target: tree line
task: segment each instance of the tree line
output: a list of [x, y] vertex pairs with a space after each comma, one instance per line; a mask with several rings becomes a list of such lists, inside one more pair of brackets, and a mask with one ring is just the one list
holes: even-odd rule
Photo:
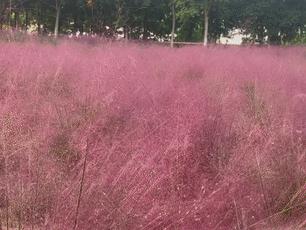
[[251, 42], [277, 44], [286, 44], [305, 40], [306, 26], [306, 0], [0, 0], [0, 30], [11, 29], [25, 30], [34, 25], [38, 34], [51, 33], [55, 35], [79, 32], [91, 33], [107, 37], [113, 37], [119, 33], [127, 39], [158, 40], [157, 39], [195, 42], [202, 41], [206, 44], [216, 42], [222, 34], [226, 36], [233, 28], [238, 28], [248, 35]]

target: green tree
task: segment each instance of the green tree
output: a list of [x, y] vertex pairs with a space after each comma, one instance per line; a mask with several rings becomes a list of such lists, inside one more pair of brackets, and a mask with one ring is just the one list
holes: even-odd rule
[[179, 40], [186, 41], [196, 41], [203, 40], [204, 45], [207, 45], [208, 41], [215, 42], [219, 38], [221, 34], [226, 34], [229, 29], [230, 29], [233, 24], [227, 23], [228, 19], [228, 10], [226, 6], [227, 1], [221, 0], [176, 0], [178, 23]]
[[265, 37], [267, 37], [270, 44], [277, 44], [288, 43], [295, 37], [299, 30], [303, 30], [305, 25], [306, 0], [284, 0], [280, 1], [276, 0], [235, 0], [230, 4], [231, 12], [236, 12], [236, 26], [244, 29], [247, 34], [250, 34], [253, 40], [261, 43], [265, 43]]

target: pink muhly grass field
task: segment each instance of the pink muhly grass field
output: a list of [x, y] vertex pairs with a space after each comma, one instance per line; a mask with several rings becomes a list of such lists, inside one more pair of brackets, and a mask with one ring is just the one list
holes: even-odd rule
[[298, 229], [306, 226], [306, 48], [190, 48], [172, 49], [155, 46], [142, 46], [118, 44], [93, 46], [74, 43], [64, 43], [56, 45], [28, 42], [24, 43], [0, 43], [0, 219], [3, 226], [43, 229], [73, 229], [86, 230], [115, 229], [237, 229]]

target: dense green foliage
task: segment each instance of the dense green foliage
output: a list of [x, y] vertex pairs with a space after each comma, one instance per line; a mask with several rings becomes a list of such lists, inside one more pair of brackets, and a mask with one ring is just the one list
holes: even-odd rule
[[211, 42], [217, 41], [221, 34], [226, 35], [232, 28], [240, 28], [246, 33], [251, 35], [250, 40], [254, 42], [277, 44], [286, 44], [296, 41], [297, 37], [301, 37], [306, 32], [306, 0], [182, 0], [0, 0], [0, 28], [4, 29], [11, 28], [25, 29], [32, 25], [36, 25], [38, 33], [53, 33], [56, 22], [57, 11], [59, 11], [59, 32], [65, 34], [72, 32], [89, 32], [109, 37], [113, 37], [118, 32], [118, 28], [124, 28], [122, 32], [125, 37], [133, 39], [169, 39], [171, 32], [173, 11], [171, 5], [175, 4], [176, 26], [175, 31], [177, 35], [176, 41], [202, 41], [204, 34], [204, 13], [206, 9], [209, 14], [209, 22], [208, 37]]

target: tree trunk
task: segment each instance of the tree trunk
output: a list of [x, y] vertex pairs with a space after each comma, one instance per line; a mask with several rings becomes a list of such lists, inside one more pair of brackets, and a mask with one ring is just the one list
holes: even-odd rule
[[19, 28], [19, 12], [17, 9], [14, 13], [14, 25], [16, 30], [20, 29]]
[[262, 26], [259, 26], [258, 35], [258, 41], [260, 44], [260, 45], [264, 44], [264, 34], [265, 30], [264, 32], [264, 26], [260, 25]]
[[11, 21], [12, 7], [12, 0], [10, 0], [9, 5], [9, 19], [8, 17], [9, 23], [9, 28], [11, 31]]
[[147, 26], [147, 18], [145, 13], [143, 20], [143, 38], [141, 39], [146, 40], [148, 40], [149, 36], [149, 34]]
[[95, 22], [94, 17], [94, 2], [92, 2], [91, 7], [91, 32], [93, 35], [94, 31], [94, 27], [95, 23], [94, 20]]
[[40, 8], [41, 10], [39, 3], [37, 3], [36, 6], [36, 11], [37, 25], [37, 32], [40, 36], [41, 32], [41, 30], [40, 25], [41, 27], [40, 18]]
[[29, 19], [28, 15], [28, 11], [29, 10], [25, 9], [25, 28], [26, 32], [28, 29]]
[[175, 7], [175, 3], [173, 1], [172, 6], [172, 26], [171, 41], [171, 48], [175, 47], [174, 46], [174, 38], [176, 23]]
[[206, 46], [208, 45], [208, 37], [209, 21], [209, 11], [208, 7], [205, 7], [204, 12], [204, 41], [203, 45]]
[[123, 28], [124, 32], [124, 38], [127, 42], [129, 39], [129, 28], [126, 24]]
[[54, 32], [54, 37], [56, 38], [58, 37], [59, 27], [59, 21], [60, 15], [61, 3], [60, 1], [56, 1], [56, 18]]

